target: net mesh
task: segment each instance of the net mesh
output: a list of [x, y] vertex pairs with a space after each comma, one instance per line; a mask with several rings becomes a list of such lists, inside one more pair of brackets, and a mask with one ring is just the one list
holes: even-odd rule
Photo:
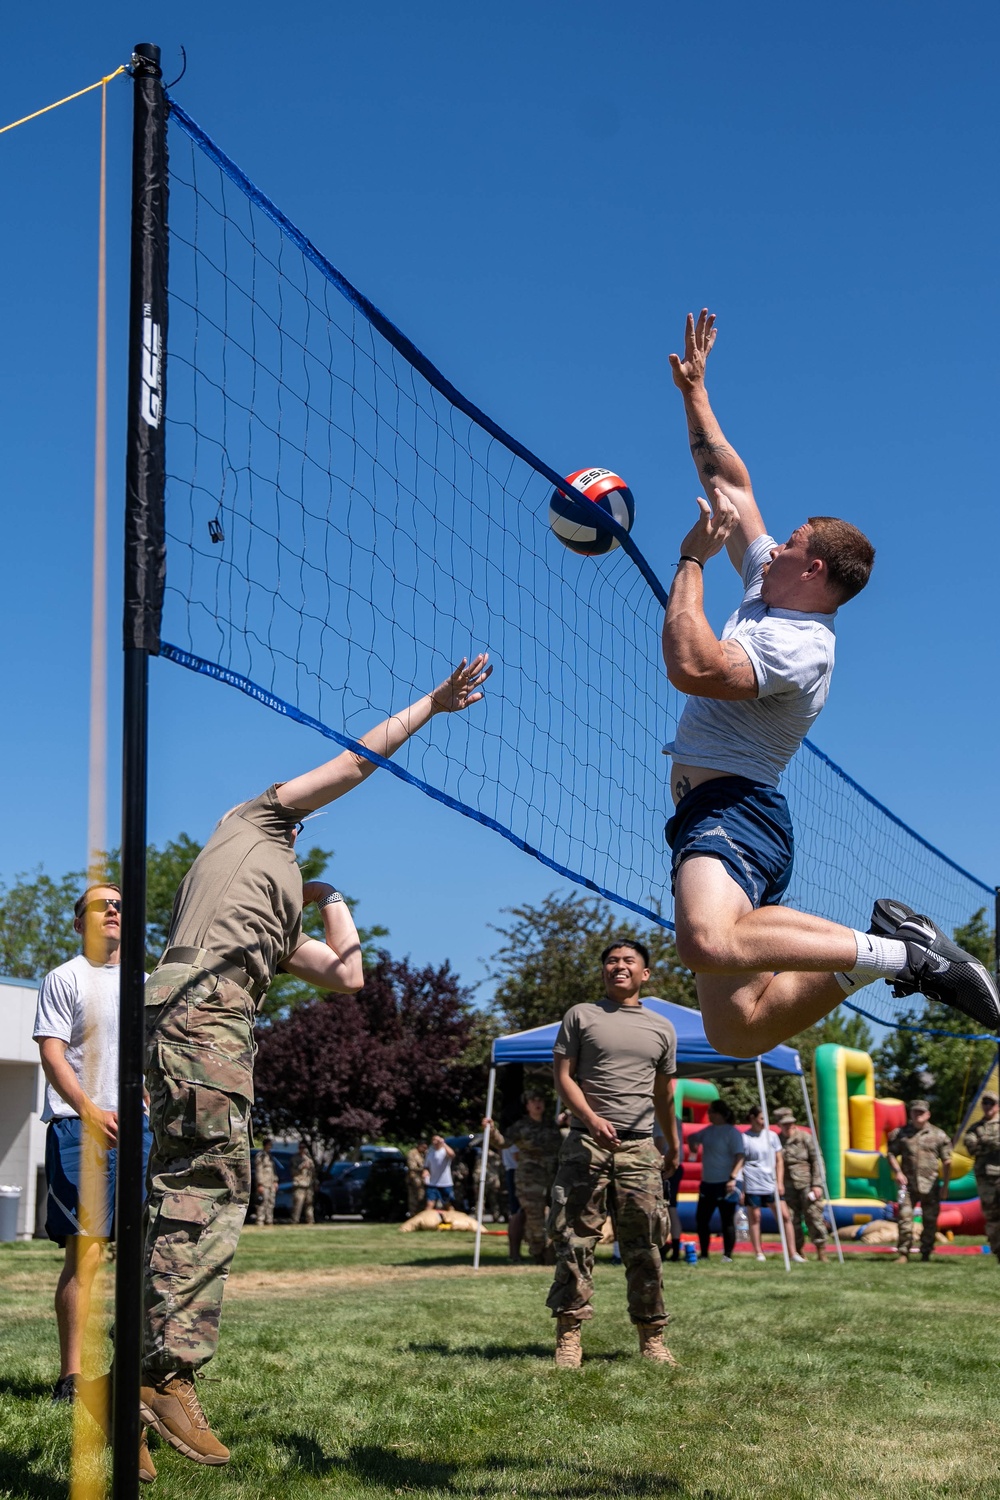
[[[496, 665], [484, 706], [442, 719], [407, 744], [392, 764], [393, 773], [490, 826], [561, 873], [669, 927], [671, 914], [666, 846], [667, 763], [659, 749], [671, 736], [682, 701], [665, 680], [659, 649], [662, 589], [635, 548], [583, 559], [563, 548], [548, 528], [548, 501], [556, 474], [467, 402], [347, 283], [176, 105], [171, 118], [170, 250], [167, 430], [168, 574], [163, 654], [226, 681], [343, 742], [433, 685], [461, 658], [485, 647]], [[877, 895], [900, 895], [950, 929], [984, 905], [990, 890], [904, 827], [809, 745], [794, 760], [785, 782], [798, 837], [792, 904], [858, 926]], [[889, 1015], [893, 1002], [882, 985], [877, 1002]]]

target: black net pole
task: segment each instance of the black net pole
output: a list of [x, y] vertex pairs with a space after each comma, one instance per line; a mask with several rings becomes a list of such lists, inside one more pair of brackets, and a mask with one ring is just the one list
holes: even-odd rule
[[116, 1285], [115, 1290], [115, 1374], [113, 1396], [113, 1500], [134, 1500], [138, 1493], [139, 1392], [141, 1367], [143, 1203], [142, 1132], [144, 1049], [143, 1013], [145, 966], [147, 711], [148, 656], [158, 652], [165, 565], [164, 524], [165, 453], [164, 448], [167, 228], [166, 104], [162, 90], [158, 46], [140, 43], [133, 54], [134, 100], [133, 171], [125, 533], [123, 750], [122, 915]]

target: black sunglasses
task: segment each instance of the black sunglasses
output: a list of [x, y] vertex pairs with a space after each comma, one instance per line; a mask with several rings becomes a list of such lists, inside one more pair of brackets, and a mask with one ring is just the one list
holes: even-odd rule
[[84, 910], [89, 912], [92, 911], [100, 911], [105, 912], [111, 908], [120, 914], [122, 909], [122, 902], [120, 898], [95, 898], [85, 904]]

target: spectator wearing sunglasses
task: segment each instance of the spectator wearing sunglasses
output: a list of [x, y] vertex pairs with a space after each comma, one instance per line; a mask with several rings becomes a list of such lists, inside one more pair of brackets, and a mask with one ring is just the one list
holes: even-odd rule
[[[115, 883], [89, 886], [75, 903], [73, 927], [82, 939], [82, 953], [46, 974], [40, 986], [34, 1030], [46, 1083], [43, 1119], [47, 1124], [45, 1164], [48, 1191], [46, 1228], [47, 1236], [66, 1251], [54, 1298], [61, 1360], [60, 1376], [52, 1391], [53, 1401], [72, 1401], [81, 1369], [81, 1355], [94, 1277], [100, 1263], [103, 1244], [114, 1238], [117, 1138], [121, 892]], [[93, 1163], [84, 1182], [84, 1155]], [[144, 1160], [148, 1155], [150, 1136], [144, 1131]]]

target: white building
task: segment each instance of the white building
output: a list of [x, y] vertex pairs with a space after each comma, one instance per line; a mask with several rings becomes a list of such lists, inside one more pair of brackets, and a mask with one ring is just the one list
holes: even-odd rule
[[32, 1040], [37, 1001], [38, 981], [0, 977], [0, 1185], [21, 1187], [17, 1226], [18, 1238], [28, 1239], [44, 1231], [45, 1194], [44, 1153], [46, 1128], [40, 1120], [44, 1101], [44, 1080], [37, 1043]]

